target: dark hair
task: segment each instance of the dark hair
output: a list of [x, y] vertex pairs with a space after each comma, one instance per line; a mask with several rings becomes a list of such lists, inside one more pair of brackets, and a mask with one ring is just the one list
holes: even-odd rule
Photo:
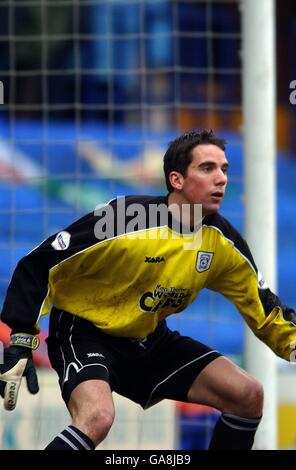
[[224, 139], [219, 138], [210, 130], [204, 129], [199, 132], [194, 131], [187, 133], [185, 133], [171, 142], [163, 158], [164, 164], [164, 172], [168, 191], [171, 192], [175, 189], [171, 185], [169, 179], [169, 175], [172, 171], [176, 171], [180, 173], [186, 178], [187, 169], [192, 160], [192, 151], [197, 145], [204, 144], [211, 144], [215, 145], [224, 151], [226, 143]]

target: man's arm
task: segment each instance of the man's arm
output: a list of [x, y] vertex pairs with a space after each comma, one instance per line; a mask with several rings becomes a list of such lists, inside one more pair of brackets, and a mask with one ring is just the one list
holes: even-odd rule
[[13, 274], [4, 303], [1, 316], [1, 320], [5, 323], [12, 329], [12, 333], [16, 333], [20, 332], [34, 334], [39, 332], [38, 322], [41, 314], [48, 313], [50, 306], [48, 302], [49, 294], [49, 289], [48, 282], [50, 270], [62, 262], [79, 252], [98, 242], [94, 232], [94, 226], [97, 219], [90, 213], [65, 229], [50, 237], [20, 260]]
[[296, 342], [296, 314], [293, 308], [288, 307], [282, 303], [280, 299], [269, 288], [258, 271], [246, 242], [242, 238], [237, 232], [237, 237], [234, 244], [230, 243], [227, 246], [224, 254], [225, 264], [222, 269], [218, 269], [216, 277], [212, 278], [207, 287], [220, 293], [226, 297], [235, 304], [249, 326], [258, 338], [268, 345], [277, 355], [287, 360], [291, 360], [291, 355], [294, 351], [293, 349]]
[[14, 410], [22, 377], [26, 377], [28, 389], [32, 393], [37, 393], [39, 389], [36, 372], [32, 358], [32, 351], [38, 347], [40, 341], [36, 335], [39, 331], [38, 322], [41, 314], [48, 313], [50, 306], [48, 299], [50, 294], [48, 284], [50, 270], [58, 264], [98, 241], [95, 237], [93, 228], [95, 221], [93, 214], [89, 214], [76, 222], [65, 230], [50, 237], [26, 256], [20, 260], [13, 274], [6, 296], [1, 316], [1, 320], [12, 329], [9, 347], [4, 350], [4, 364], [0, 364], [0, 394], [4, 399], [4, 405], [7, 410]]

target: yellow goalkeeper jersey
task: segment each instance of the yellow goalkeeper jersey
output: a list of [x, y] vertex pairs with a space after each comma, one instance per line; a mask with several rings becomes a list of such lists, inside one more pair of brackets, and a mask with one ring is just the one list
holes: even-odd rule
[[112, 201], [103, 208], [87, 215], [64, 230], [50, 237], [26, 256], [18, 263], [9, 286], [1, 317], [14, 331], [37, 331], [40, 316], [48, 313], [52, 305], [89, 321], [110, 335], [137, 338], [143, 338], [156, 329], [158, 323], [170, 315], [182, 312], [197, 296], [203, 287], [219, 292], [233, 302], [255, 334], [277, 354], [285, 359], [289, 359], [296, 336], [294, 320], [295, 312], [282, 304], [277, 296], [270, 291], [258, 272], [246, 242], [227, 220], [217, 213], [204, 218], [201, 226], [184, 233], [182, 225], [178, 231], [169, 211], [167, 220], [151, 210], [160, 207], [168, 209], [168, 197], [130, 196]]

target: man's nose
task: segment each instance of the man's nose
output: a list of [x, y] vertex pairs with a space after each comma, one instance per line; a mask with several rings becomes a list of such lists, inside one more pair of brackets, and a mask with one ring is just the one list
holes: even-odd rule
[[226, 173], [221, 170], [218, 170], [216, 174], [215, 180], [215, 184], [218, 185], [222, 185], [224, 186], [227, 182], [227, 177]]

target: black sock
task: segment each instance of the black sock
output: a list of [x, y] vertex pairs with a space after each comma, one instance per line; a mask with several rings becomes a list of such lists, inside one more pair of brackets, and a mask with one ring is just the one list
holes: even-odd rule
[[227, 449], [250, 450], [253, 444], [256, 431], [260, 422], [261, 418], [244, 418], [228, 414], [222, 414], [216, 424], [210, 444], [209, 448], [210, 450]]
[[57, 436], [53, 440], [44, 450], [94, 450], [95, 446], [89, 437], [77, 428], [71, 425], [66, 428]]

